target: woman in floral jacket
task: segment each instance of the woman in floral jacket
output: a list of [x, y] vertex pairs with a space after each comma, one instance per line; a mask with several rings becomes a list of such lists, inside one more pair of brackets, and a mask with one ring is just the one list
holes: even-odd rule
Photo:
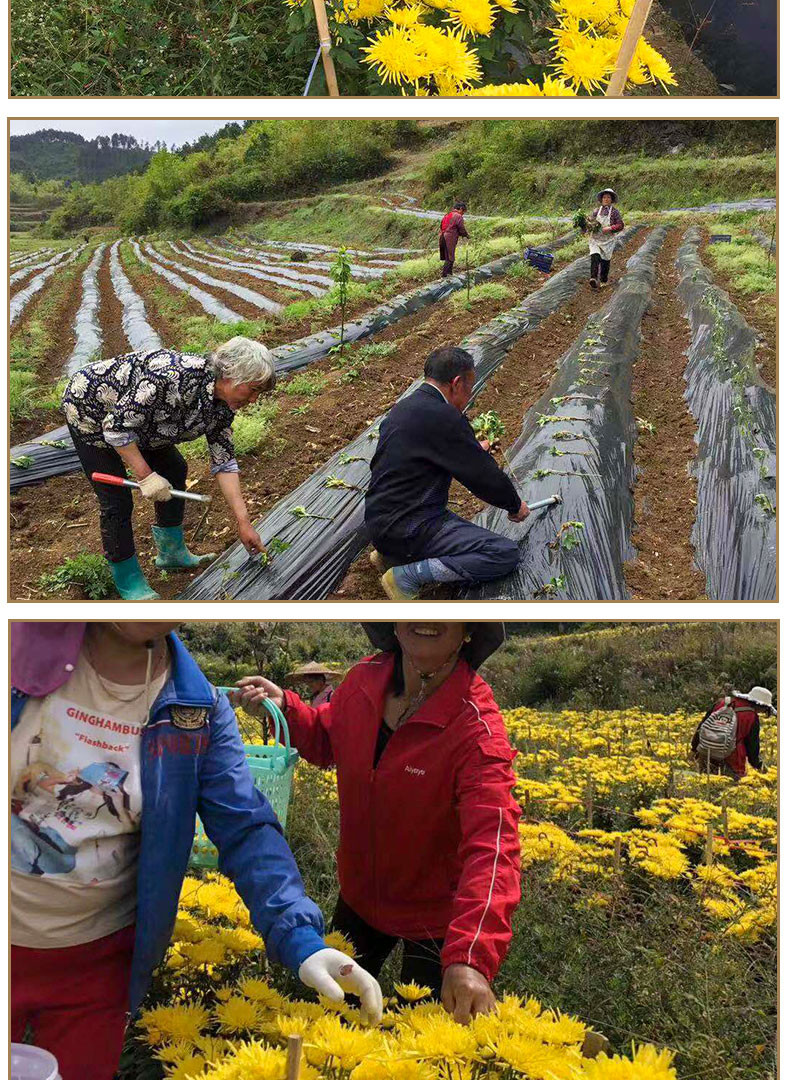
[[[274, 388], [275, 371], [269, 350], [260, 343], [237, 336], [217, 348], [209, 357], [181, 353], [164, 349], [143, 353], [131, 353], [89, 364], [72, 375], [64, 391], [63, 406], [74, 445], [87, 477], [98, 471], [124, 477], [131, 472], [143, 496], [154, 500], [157, 524], [153, 529], [158, 567], [166, 569], [190, 568], [213, 556], [197, 556], [188, 551], [183, 536], [184, 501], [171, 496], [171, 488], [185, 489], [188, 465], [175, 444], [206, 436], [212, 472], [216, 476], [223, 496], [236, 518], [239, 539], [251, 554], [265, 549], [251, 522], [241, 490], [232, 437], [233, 413]], [[137, 559], [131, 521], [134, 502], [129, 488], [92, 483], [100, 504], [102, 544], [118, 591], [123, 599], [142, 600], [158, 598], [147, 582]]]

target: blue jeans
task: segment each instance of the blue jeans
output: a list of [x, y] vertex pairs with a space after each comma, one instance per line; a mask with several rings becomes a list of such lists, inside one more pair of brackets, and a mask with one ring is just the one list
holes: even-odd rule
[[438, 559], [464, 582], [471, 583], [494, 580], [512, 573], [519, 561], [518, 546], [514, 541], [476, 525], [447, 510], [436, 527], [432, 522], [430, 527], [402, 542], [389, 538], [373, 539], [376, 548], [393, 562], [401, 565], [429, 558]]

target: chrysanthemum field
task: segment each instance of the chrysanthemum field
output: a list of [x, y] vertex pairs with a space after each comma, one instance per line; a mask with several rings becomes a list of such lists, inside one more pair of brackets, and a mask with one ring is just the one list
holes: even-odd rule
[[[287, 1037], [296, 1033], [305, 1039], [301, 1077], [340, 1080], [700, 1080], [772, 1077], [776, 951], [776, 723], [763, 722], [762, 746], [767, 772], [753, 772], [739, 783], [697, 773], [686, 752], [698, 716], [681, 712], [665, 715], [641, 710], [548, 712], [516, 707], [505, 715], [517, 754], [517, 796], [522, 805], [523, 894], [512, 950], [498, 981], [498, 1012], [461, 1028], [418, 988], [383, 979], [390, 996], [381, 1028], [365, 1029], [353, 1004], [337, 1007], [307, 997], [292, 977], [268, 966], [263, 945], [232, 885], [215, 872], [186, 879], [172, 943], [139, 1022], [130, 1032], [121, 1075], [126, 1080], [152, 1080], [163, 1075], [178, 1080], [284, 1080]], [[310, 892], [331, 911], [333, 850], [337, 809], [333, 775], [300, 764], [288, 832]], [[602, 1032], [614, 1046], [613, 1056], [584, 1057], [582, 1050], [589, 1030]], [[248, 742], [256, 726], [240, 712], [239, 719]], [[349, 950], [341, 938], [331, 934], [329, 944]]]
[[[614, 70], [634, 0], [550, 0], [548, 28], [536, 30], [546, 19], [539, 0], [382, 0], [329, 0], [329, 22], [336, 44], [334, 55], [340, 71], [368, 64], [375, 72], [383, 88], [413, 95], [518, 96], [569, 96], [603, 93]], [[628, 74], [628, 88], [651, 87], [658, 93], [678, 84], [674, 72], [664, 56], [642, 36]], [[312, 10], [308, 0], [283, 0], [294, 11], [293, 26], [298, 30], [311, 26]], [[502, 81], [515, 70], [523, 75], [520, 81]]]

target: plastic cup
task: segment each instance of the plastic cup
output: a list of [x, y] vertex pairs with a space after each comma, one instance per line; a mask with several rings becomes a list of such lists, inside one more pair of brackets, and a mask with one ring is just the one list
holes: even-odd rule
[[56, 1059], [52, 1054], [45, 1050], [31, 1045], [11, 1043], [11, 1053], [10, 1080], [61, 1080]]

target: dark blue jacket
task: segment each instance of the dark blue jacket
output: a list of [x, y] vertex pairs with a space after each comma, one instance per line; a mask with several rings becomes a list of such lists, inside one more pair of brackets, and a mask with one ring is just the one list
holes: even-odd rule
[[490, 454], [482, 449], [467, 418], [432, 385], [425, 383], [395, 404], [381, 423], [377, 448], [371, 463], [371, 479], [365, 499], [365, 520], [370, 538], [378, 550], [393, 551], [400, 541], [409, 541], [437, 527], [446, 511], [451, 481], [455, 479], [484, 502], [512, 513], [520, 508], [521, 498], [515, 487]]
[[[194, 835], [196, 812], [200, 815], [208, 835], [219, 851], [219, 870], [233, 881], [250, 912], [253, 924], [265, 940], [269, 958], [295, 971], [306, 958], [325, 946], [323, 918], [317, 906], [306, 897], [301, 877], [269, 801], [254, 787], [233, 711], [225, 695], [217, 693], [175, 634], [169, 634], [172, 674], [153, 704], [141, 742], [142, 819], [137, 884], [136, 932], [129, 992], [129, 1008], [134, 1013], [144, 997], [154, 968], [162, 961], [170, 941]], [[170, 710], [174, 704], [207, 708], [207, 723], [196, 730], [183, 730], [172, 724]], [[12, 687], [11, 724], [15, 727], [29, 697]]]

